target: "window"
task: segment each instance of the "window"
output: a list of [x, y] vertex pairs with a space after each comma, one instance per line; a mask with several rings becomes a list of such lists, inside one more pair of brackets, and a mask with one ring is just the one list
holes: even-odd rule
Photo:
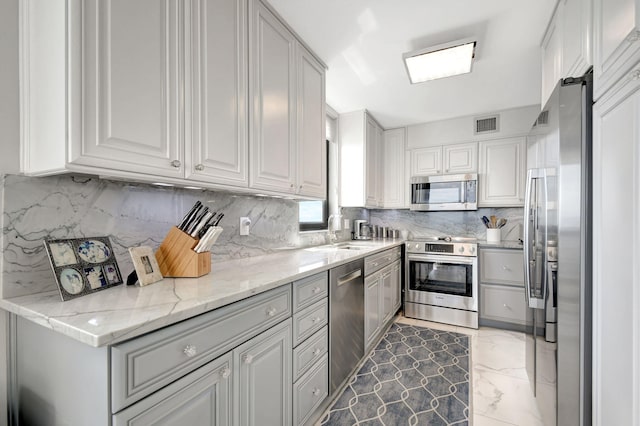
[[[328, 229], [328, 189], [329, 185], [327, 185], [327, 195], [325, 200], [304, 201], [298, 201], [299, 209], [299, 231], [305, 231], [324, 230]], [[330, 144], [327, 139], [327, 158], [329, 155], [329, 148]], [[329, 161], [327, 161], [327, 177], [329, 174]]]

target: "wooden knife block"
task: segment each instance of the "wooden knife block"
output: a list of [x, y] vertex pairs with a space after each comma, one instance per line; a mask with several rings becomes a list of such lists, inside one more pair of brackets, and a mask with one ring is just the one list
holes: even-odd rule
[[199, 241], [176, 227], [172, 227], [169, 231], [162, 243], [156, 252], [155, 255], [163, 277], [200, 277], [211, 272], [211, 256], [210, 252], [196, 253], [193, 249]]

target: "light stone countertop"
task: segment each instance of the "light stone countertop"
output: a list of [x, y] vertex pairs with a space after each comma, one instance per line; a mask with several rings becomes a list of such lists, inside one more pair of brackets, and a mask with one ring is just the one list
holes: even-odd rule
[[249, 297], [383, 250], [404, 244], [403, 240], [373, 240], [351, 244], [369, 246], [360, 250], [320, 250], [314, 248], [286, 250], [273, 254], [213, 263], [211, 273], [199, 278], [166, 278], [159, 282], [142, 287], [122, 285], [89, 295], [62, 302], [58, 291], [52, 291], [7, 299], [0, 299], [0, 308], [94, 347], [99, 347], [123, 341]]

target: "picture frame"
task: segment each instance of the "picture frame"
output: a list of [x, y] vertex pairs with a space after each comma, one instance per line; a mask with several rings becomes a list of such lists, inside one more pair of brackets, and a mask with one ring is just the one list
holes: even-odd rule
[[69, 300], [109, 288], [124, 283], [109, 238], [105, 236], [96, 237], [65, 239], [44, 239], [44, 245], [56, 282], [59, 292], [63, 301]]
[[159, 265], [151, 247], [147, 246], [140, 246], [138, 247], [131, 247], [129, 250], [138, 279], [140, 286], [144, 286], [162, 280], [163, 278]]

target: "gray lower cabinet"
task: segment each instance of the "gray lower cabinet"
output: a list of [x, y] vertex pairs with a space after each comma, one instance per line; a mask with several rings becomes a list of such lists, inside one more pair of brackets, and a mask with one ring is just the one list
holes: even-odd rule
[[233, 361], [237, 366], [237, 376], [234, 381], [238, 388], [234, 402], [237, 408], [238, 418], [234, 420], [234, 425], [251, 426], [284, 426], [292, 424], [292, 408], [291, 404], [292, 380], [292, 333], [291, 320], [288, 320], [277, 326], [236, 348], [233, 352]]
[[369, 350], [387, 324], [393, 317], [399, 308], [401, 303], [400, 297], [401, 285], [401, 255], [400, 248], [396, 247], [365, 259], [365, 322], [364, 326], [365, 340], [365, 351]]
[[202, 425], [230, 426], [232, 419], [233, 360], [232, 353], [222, 356], [172, 384], [128, 408], [113, 416], [113, 426], [140, 426], [154, 424], [161, 424], [169, 426]]
[[524, 331], [531, 320], [531, 316], [525, 300], [523, 255], [520, 249], [481, 248], [479, 255], [479, 274], [480, 278], [479, 303], [479, 321], [480, 325]]
[[324, 272], [293, 283], [294, 304], [293, 327], [293, 374], [294, 378], [293, 391], [293, 422], [296, 426], [313, 423], [321, 413], [320, 407], [328, 396], [329, 380], [329, 348], [328, 273]]

